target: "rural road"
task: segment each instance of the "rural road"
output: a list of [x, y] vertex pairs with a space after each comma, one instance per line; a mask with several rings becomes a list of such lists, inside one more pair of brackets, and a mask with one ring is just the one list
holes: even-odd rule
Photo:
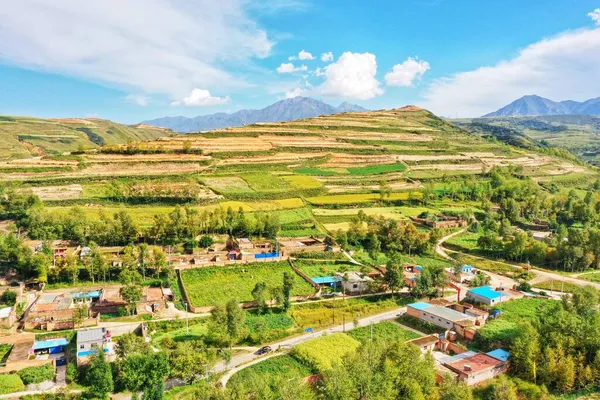
[[[592, 286], [600, 290], [600, 283], [599, 283], [578, 279], [574, 276], [567, 276], [543, 270], [537, 269], [533, 267], [531, 271], [537, 276], [528, 283], [533, 284], [548, 280], [554, 280], [560, 282], [566, 282], [582, 286]], [[487, 258], [470, 254], [444, 248], [443, 243], [452, 237], [460, 234], [466, 231], [466, 228], [441, 238], [436, 245], [435, 248], [436, 253], [447, 259], [452, 259], [447, 253], [456, 253], [478, 259], [497, 262], [498, 263], [510, 266], [515, 268], [524, 269], [522, 266], [501, 261], [495, 260], [491, 260]], [[509, 278], [486, 271], [485, 272], [504, 284], [517, 282]], [[559, 287], [560, 283], [557, 283], [557, 290]]]
[[[248, 354], [243, 354], [232, 358], [228, 365], [231, 369], [228, 371], [224, 362], [220, 362], [215, 365], [211, 371], [212, 374], [226, 372], [220, 379], [220, 383], [225, 387], [230, 378], [237, 372], [247, 367], [279, 354], [273, 353], [267, 356], [259, 356], [252, 353]], [[275, 350], [279, 348], [290, 348], [298, 344], [327, 334], [338, 333], [354, 329], [354, 323], [348, 320], [345, 324], [345, 331], [342, 324], [336, 326], [311, 333], [306, 333], [302, 335], [287, 339], [271, 344], [269, 346]], [[406, 311], [406, 307], [399, 307], [399, 308], [379, 314], [363, 318], [359, 320], [358, 327], [368, 326], [369, 324], [395, 319], [396, 315]]]

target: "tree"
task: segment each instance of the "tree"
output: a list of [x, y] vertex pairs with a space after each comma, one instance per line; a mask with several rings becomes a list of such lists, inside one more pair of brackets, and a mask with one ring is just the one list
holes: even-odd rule
[[203, 235], [200, 239], [199, 242], [199, 246], [202, 248], [207, 248], [213, 245], [214, 241], [212, 237], [207, 235]]
[[251, 293], [255, 304], [258, 308], [260, 312], [264, 312], [268, 309], [267, 303], [268, 289], [267, 285], [263, 282], [257, 282], [254, 288]]
[[78, 304], [75, 308], [73, 314], [73, 322], [75, 327], [79, 326], [82, 323], [89, 317], [89, 309], [87, 304], [83, 303], [84, 304]]
[[203, 375], [207, 372], [206, 367], [214, 361], [215, 357], [214, 353], [208, 353], [205, 348], [196, 346], [191, 342], [182, 342], [176, 344], [175, 348], [168, 352], [168, 360], [171, 367], [171, 376], [182, 379], [189, 384], [193, 383], [197, 378]]
[[144, 282], [146, 278], [145, 272], [146, 268], [146, 266], [149, 256], [149, 248], [147, 244], [143, 243], [138, 246], [138, 263], [140, 266], [142, 270], [142, 275]]
[[143, 338], [133, 333], [126, 333], [128, 334], [121, 335], [116, 343], [115, 348], [115, 352], [121, 359], [126, 357], [132, 354], [144, 354], [150, 352], [151, 348], [150, 344], [146, 342]]
[[294, 286], [294, 277], [293, 273], [289, 272], [283, 272], [283, 284], [282, 288], [283, 298], [283, 309], [287, 312], [291, 306], [291, 302], [290, 299], [292, 290]]
[[91, 356], [89, 367], [86, 374], [86, 381], [89, 387], [90, 394], [95, 397], [105, 399], [106, 395], [114, 390], [114, 385], [111, 368], [107, 361], [106, 361], [104, 352], [100, 351]]
[[473, 395], [471, 389], [467, 385], [462, 382], [456, 382], [448, 373], [443, 379], [440, 390], [439, 400], [473, 400]]
[[168, 265], [167, 259], [166, 255], [162, 249], [156, 246], [152, 251], [152, 261], [154, 268], [154, 276], [159, 277], [163, 271]]
[[128, 284], [120, 288], [120, 293], [123, 298], [127, 303], [128, 310], [132, 316], [135, 311], [137, 303], [140, 301], [142, 294], [142, 290], [140, 286], [135, 284]]
[[243, 330], [245, 319], [245, 311], [240, 307], [238, 303], [235, 299], [232, 299], [227, 302], [226, 307], [226, 322], [227, 332], [232, 342], [237, 340], [242, 337]]
[[211, 316], [209, 324], [209, 331], [217, 340], [223, 344], [229, 344], [230, 340], [227, 329], [227, 310], [224, 304], [216, 303], [211, 311]]
[[146, 354], [133, 354], [120, 361], [116, 366], [117, 374], [117, 381], [127, 390], [134, 392], [144, 391], [143, 399], [154, 400], [159, 400], [163, 398], [164, 382], [165, 378], [169, 375], [169, 364], [166, 356], [164, 352], [155, 353], [151, 352]]
[[517, 390], [514, 383], [508, 378], [503, 374], [492, 383], [489, 396], [487, 398], [490, 400], [518, 400]]
[[0, 301], [5, 304], [9, 306], [13, 306], [16, 302], [17, 297], [17, 293], [16, 292], [9, 289], [8, 288], [0, 297]]
[[541, 355], [539, 336], [538, 332], [531, 324], [526, 323], [520, 330], [514, 339], [510, 348], [511, 357], [513, 368], [517, 376], [533, 382], [537, 382], [537, 370], [538, 360]]
[[403, 287], [404, 283], [403, 269], [401, 264], [398, 262], [399, 258], [397, 254], [389, 254], [389, 260], [386, 265], [386, 269], [384, 278], [388, 288], [392, 291], [392, 295], [396, 291]]

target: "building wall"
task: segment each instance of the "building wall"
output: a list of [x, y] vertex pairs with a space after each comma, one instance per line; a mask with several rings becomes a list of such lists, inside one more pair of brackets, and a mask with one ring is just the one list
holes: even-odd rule
[[421, 319], [424, 321], [432, 323], [440, 327], [447, 329], [453, 329], [454, 325], [453, 321], [447, 320], [441, 317], [431, 314], [427, 312], [427, 309], [425, 309], [421, 311]]
[[459, 376], [459, 380], [464, 382], [470, 386], [480, 383], [493, 378], [505, 372], [507, 367], [503, 366], [496, 368], [490, 370], [479, 373], [473, 374], [469, 379], [465, 374], [461, 373]]
[[499, 303], [500, 298], [491, 299], [486, 297], [481, 296], [471, 292], [467, 292], [467, 293], [466, 297], [476, 302], [485, 304], [489, 305], [493, 305]]
[[421, 319], [421, 310], [416, 309], [412, 307], [407, 307], [407, 314], [413, 317]]

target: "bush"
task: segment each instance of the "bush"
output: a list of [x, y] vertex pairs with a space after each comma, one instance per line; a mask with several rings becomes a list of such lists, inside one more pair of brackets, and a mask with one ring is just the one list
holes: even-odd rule
[[0, 297], [0, 301], [5, 304], [9, 306], [13, 306], [16, 302], [17, 294], [15, 291], [10, 290], [6, 290]]
[[77, 367], [75, 363], [72, 362], [67, 365], [65, 377], [67, 385], [68, 384], [75, 382], [77, 380], [78, 372]]
[[302, 363], [310, 367], [316, 372], [326, 370], [331, 368], [335, 362], [339, 362], [347, 355], [355, 352], [360, 345], [360, 342], [343, 333], [333, 334], [334, 335], [325, 336], [296, 345], [293, 349], [291, 354]]
[[4, 374], [0, 376], [0, 394], [5, 394], [23, 391], [25, 390], [25, 386], [19, 375], [15, 374]]
[[18, 374], [22, 380], [25, 385], [32, 384], [37, 384], [46, 381], [53, 380], [55, 375], [55, 368], [53, 364], [47, 364], [37, 367], [29, 367], [22, 370], [18, 372]]

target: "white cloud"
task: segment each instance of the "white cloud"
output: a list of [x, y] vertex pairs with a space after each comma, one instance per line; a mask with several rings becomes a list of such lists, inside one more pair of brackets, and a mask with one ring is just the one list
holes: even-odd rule
[[380, 82], [376, 79], [377, 65], [375, 54], [367, 53], [359, 53], [345, 52], [337, 61], [328, 65], [324, 70], [325, 81], [316, 89], [318, 93], [326, 96], [367, 100], [384, 93], [380, 86]]
[[130, 102], [134, 103], [140, 106], [147, 106], [149, 102], [149, 98], [147, 96], [139, 94], [130, 94], [126, 96], [126, 100]]
[[172, 106], [178, 106], [182, 105], [187, 106], [211, 106], [224, 104], [229, 102], [230, 100], [229, 96], [225, 97], [215, 97], [211, 96], [209, 90], [194, 88], [189, 95], [180, 100], [171, 103]]
[[309, 69], [304, 65], [302, 65], [298, 67], [295, 67], [293, 63], [283, 63], [278, 67], [276, 68], [277, 72], [282, 74], [285, 73], [290, 73], [302, 71], [306, 71]]
[[464, 72], [438, 80], [431, 84], [424, 94], [425, 102], [423, 106], [440, 115], [455, 116], [478, 116], [495, 110], [526, 94], [535, 94], [555, 100], [583, 100], [599, 96], [600, 68], [600, 28], [571, 31], [537, 42], [523, 49], [515, 58], [500, 62], [494, 66], [482, 67], [472, 71]]
[[291, 61], [297, 60], [297, 57], [295, 56], [290, 56], [289, 55], [288, 60]]
[[287, 99], [296, 97], [301, 96], [306, 96], [310, 94], [310, 91], [306, 89], [299, 88], [295, 88], [295, 89], [288, 91], [285, 94], [285, 98]]
[[333, 61], [334, 57], [332, 52], [325, 52], [327, 53], [322, 53], [320, 59], [321, 57], [321, 61], [325, 62], [329, 62]]
[[385, 80], [388, 85], [393, 86], [400, 86], [407, 87], [412, 86], [414, 80], [421, 77], [424, 73], [430, 69], [429, 63], [425, 61], [421, 61], [410, 57], [401, 64], [394, 65], [392, 71], [385, 74]]
[[273, 43], [266, 34], [244, 11], [248, 0], [200, 0], [191, 2], [172, 0], [88, 0], [83, 2], [76, 0], [20, 0], [5, 3], [0, 8], [0, 60], [26, 68], [47, 71], [99, 81], [147, 93], [165, 93], [177, 99], [188, 93], [195, 87], [215, 87], [249, 85], [221, 68], [227, 62], [249, 63], [252, 58], [269, 56]]
[[316, 58], [311, 54], [312, 53], [305, 51], [303, 48], [298, 54], [298, 56], [297, 56], [299, 60], [312, 60]]
[[588, 14], [595, 23], [600, 26], [600, 8], [598, 8], [593, 11], [589, 13]]

